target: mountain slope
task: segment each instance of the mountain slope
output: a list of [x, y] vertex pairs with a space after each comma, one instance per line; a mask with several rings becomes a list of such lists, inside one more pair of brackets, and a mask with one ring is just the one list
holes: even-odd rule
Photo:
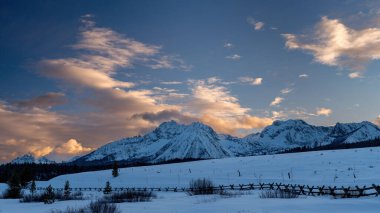
[[78, 159], [74, 162], [104, 161], [125, 160], [132, 162], [140, 161], [149, 162], [157, 162], [178, 159], [198, 159], [221, 158], [232, 156], [235, 156], [224, 148], [221, 144], [224, 138], [219, 136], [212, 128], [201, 123], [196, 122], [189, 125], [182, 125], [172, 121], [162, 123], [159, 127], [144, 136], [135, 137], [122, 139], [105, 145], [91, 153]]

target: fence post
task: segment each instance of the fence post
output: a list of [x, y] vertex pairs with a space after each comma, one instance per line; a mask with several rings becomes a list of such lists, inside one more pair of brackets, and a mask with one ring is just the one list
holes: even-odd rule
[[372, 184], [372, 185], [376, 191], [377, 194], [376, 195], [377, 197], [380, 193], [380, 187], [374, 184]]

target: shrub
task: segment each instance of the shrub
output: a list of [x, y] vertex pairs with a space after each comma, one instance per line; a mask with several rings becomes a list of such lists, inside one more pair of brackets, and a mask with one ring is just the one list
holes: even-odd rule
[[[39, 193], [23, 195], [20, 200], [20, 202], [26, 202], [24, 203], [35, 202], [45, 202], [46, 198], [46, 192], [42, 192], [44, 193]], [[54, 192], [55, 201], [56, 200], [62, 201], [67, 200], [83, 200], [83, 196], [82, 192], [78, 192], [72, 193], [68, 196], [63, 196], [65, 195], [60, 192]]]
[[211, 180], [205, 178], [201, 179], [191, 180], [189, 185], [191, 190], [188, 193], [191, 195], [197, 195], [214, 194], [218, 194], [219, 192], [216, 188]]
[[113, 193], [109, 196], [105, 196], [104, 199], [108, 202], [116, 203], [129, 202], [144, 202], [151, 201], [153, 197], [154, 199], [156, 196], [153, 192], [143, 191], [125, 191], [123, 192], [117, 192]]
[[97, 201], [95, 202], [91, 202], [87, 208], [93, 213], [118, 213], [120, 212], [115, 203], [110, 203], [102, 201]]
[[297, 198], [299, 197], [299, 193], [295, 192], [296, 191], [284, 190], [262, 190], [259, 196], [261, 198], [279, 198], [286, 199]]
[[116, 204], [104, 202], [105, 201], [99, 201], [99, 200], [95, 202], [92, 202], [88, 205], [84, 207], [80, 208], [72, 208], [68, 207], [67, 209], [63, 211], [59, 210], [54, 210], [50, 212], [53, 213], [119, 213], [121, 212], [116, 205]]

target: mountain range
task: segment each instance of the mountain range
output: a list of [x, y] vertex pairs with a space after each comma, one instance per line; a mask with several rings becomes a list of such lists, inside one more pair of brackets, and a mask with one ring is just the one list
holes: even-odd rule
[[[264, 128], [261, 132], [248, 135], [246, 137], [240, 138], [225, 134], [219, 134], [210, 127], [200, 122], [195, 122], [188, 125], [180, 124], [174, 121], [164, 122], [152, 131], [142, 136], [138, 136], [121, 139], [107, 144], [84, 156], [75, 158], [70, 162], [80, 165], [107, 164], [114, 161], [146, 163], [158, 163], [172, 160], [195, 159], [207, 159], [257, 155], [275, 153], [282, 150], [305, 146], [312, 147], [334, 144], [362, 142], [380, 137], [380, 129], [373, 123], [366, 121], [358, 123], [338, 123], [333, 126], [317, 126], [311, 125], [302, 120], [288, 120], [284, 121], [274, 121], [271, 125]], [[10, 162], [16, 164], [25, 163], [52, 163], [54, 162], [44, 157], [36, 159], [30, 154], [19, 157]]]
[[350, 143], [354, 143], [374, 139], [380, 137], [380, 129], [373, 123], [366, 121], [358, 123], [337, 123], [336, 125], [327, 127], [311, 125], [302, 120], [287, 120], [285, 121], [276, 121], [271, 125], [264, 128], [261, 132], [248, 135], [242, 138], [236, 137], [229, 135], [216, 133], [211, 127], [199, 122], [195, 122], [188, 125], [180, 124], [174, 121], [164, 122], [151, 132], [145, 135], [126, 138], [109, 143], [88, 154], [77, 159], [73, 162], [79, 164], [86, 164], [109, 163], [114, 161], [135, 162], [155, 163], [179, 159], [206, 159], [256, 155], [274, 153], [282, 150], [305, 146], [312, 147], [331, 144]]
[[9, 163], [14, 164], [29, 164], [33, 163], [40, 164], [50, 164], [55, 163], [57, 162], [47, 159], [49, 158], [44, 157], [36, 158], [30, 153], [29, 153], [22, 156], [16, 158]]

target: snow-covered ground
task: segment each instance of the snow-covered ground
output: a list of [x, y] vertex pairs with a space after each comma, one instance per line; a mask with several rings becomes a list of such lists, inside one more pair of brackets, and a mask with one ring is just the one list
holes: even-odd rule
[[104, 187], [106, 181], [110, 181], [112, 186], [116, 187], [186, 187], [191, 179], [198, 178], [209, 178], [216, 184], [242, 184], [264, 182], [264, 183], [273, 182], [318, 185], [331, 185], [342, 186], [380, 184], [380, 148], [365, 148], [361, 149], [339, 150], [273, 155], [220, 159], [181, 163], [120, 169], [120, 175], [113, 179], [111, 170], [64, 175], [57, 177], [45, 182], [38, 182], [36, 186], [46, 186], [51, 184], [55, 187], [63, 188], [65, 180], [69, 180], [72, 187]]
[[[189, 196], [184, 193], [162, 192], [157, 194], [158, 197], [150, 202], [132, 203], [122, 203], [116, 204], [122, 213], [126, 212], [131, 213], [181, 213], [204, 212], [242, 213], [311, 213], [333, 212], [340, 213], [375, 213], [379, 212], [380, 204], [380, 198], [338, 199], [332, 199], [328, 197], [302, 197], [295, 199], [260, 199], [258, 190], [245, 195], [239, 195], [235, 197], [223, 198], [217, 195], [209, 195]], [[73, 201], [66, 201], [58, 202], [48, 205], [40, 203], [19, 203], [18, 200], [0, 200], [0, 213], [48, 213], [54, 210], [65, 210], [68, 206], [77, 208], [82, 207], [88, 204], [91, 200]]]
[[[342, 186], [380, 184], [380, 148], [365, 148], [359, 149], [327, 151], [274, 155], [234, 158], [230, 158], [192, 162], [120, 169], [120, 176], [113, 179], [111, 170], [81, 173], [56, 177], [49, 181], [43, 181], [37, 182], [37, 186], [46, 186], [50, 184], [54, 187], [62, 188], [66, 180], [70, 181], [71, 187], [104, 187], [106, 180], [110, 181], [112, 187], [186, 187], [191, 179], [198, 178], [209, 178], [217, 184], [230, 184], [268, 182], [281, 182], [316, 185], [331, 185]], [[158, 193], [158, 198], [146, 203], [123, 203], [117, 205], [125, 212], [241, 212], [330, 212], [378, 212], [380, 208], [380, 197], [371, 197], [355, 199], [334, 199], [330, 197], [302, 197], [295, 199], [260, 199], [257, 190], [250, 193], [229, 198], [222, 198], [218, 196], [189, 196], [184, 193], [162, 192]], [[84, 206], [97, 196], [95, 192], [86, 192], [86, 196], [92, 198], [82, 201], [70, 201], [60, 202], [50, 205], [35, 203], [30, 204], [20, 203], [16, 200], [0, 200], [0, 212], [48, 212], [54, 209], [64, 209], [68, 206]], [[0, 184], [0, 190], [5, 190], [5, 184]]]

